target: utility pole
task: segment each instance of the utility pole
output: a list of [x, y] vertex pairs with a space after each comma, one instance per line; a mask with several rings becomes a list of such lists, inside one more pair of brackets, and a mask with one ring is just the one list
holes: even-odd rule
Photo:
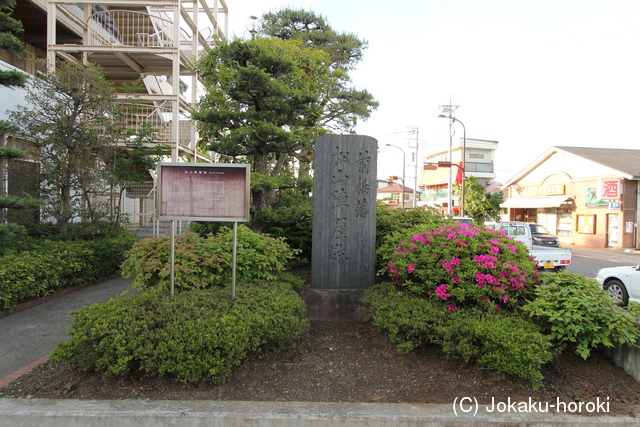
[[[453, 167], [449, 169], [448, 186], [448, 214], [451, 218], [452, 214], [452, 206], [453, 202], [452, 191], [453, 186], [452, 171]], [[454, 113], [457, 108], [459, 108], [459, 105], [451, 105], [451, 97], [450, 100], [449, 105], [440, 105], [440, 109], [441, 113], [447, 115], [445, 116], [454, 117]], [[451, 119], [449, 125], [449, 151], [448, 153], [450, 162], [453, 162], [452, 155], [452, 144], [454, 119]]]
[[415, 134], [415, 147], [411, 147], [411, 143], [409, 143], [409, 148], [415, 148], [415, 164], [413, 196], [413, 202], [412, 207], [416, 209], [417, 203], [417, 189], [418, 175], [419, 153], [419, 126], [407, 126], [407, 128], [411, 134]]

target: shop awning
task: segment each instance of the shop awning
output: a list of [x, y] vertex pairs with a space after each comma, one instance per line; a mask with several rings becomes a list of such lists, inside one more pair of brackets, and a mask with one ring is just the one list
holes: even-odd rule
[[[449, 181], [450, 167], [440, 167], [434, 170], [426, 170], [420, 171], [418, 187], [428, 187], [442, 185], [447, 185]], [[454, 162], [454, 169], [452, 172], [452, 181], [459, 184], [462, 182], [462, 171]]]
[[505, 208], [540, 208], [557, 207], [576, 197], [573, 195], [563, 195], [561, 196], [551, 196], [529, 197], [523, 197], [509, 198], [499, 206]]

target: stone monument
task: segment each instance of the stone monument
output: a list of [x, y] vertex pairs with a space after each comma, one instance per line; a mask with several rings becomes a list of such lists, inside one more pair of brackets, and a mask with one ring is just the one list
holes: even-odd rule
[[346, 135], [322, 135], [315, 140], [314, 170], [312, 256], [312, 289], [363, 290], [375, 284], [375, 261], [377, 140], [369, 136]]

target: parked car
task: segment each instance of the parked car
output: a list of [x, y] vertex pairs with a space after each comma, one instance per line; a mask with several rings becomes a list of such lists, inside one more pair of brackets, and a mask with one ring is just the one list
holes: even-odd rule
[[457, 222], [469, 225], [473, 225], [474, 223], [475, 222], [473, 218], [469, 217], [453, 217], [452, 219], [456, 222]]
[[531, 231], [532, 239], [532, 244], [534, 245], [552, 247], [560, 247], [560, 242], [558, 237], [550, 234], [550, 233], [544, 226], [540, 224], [530, 223], [529, 226]]
[[540, 268], [549, 271], [558, 271], [565, 270], [567, 266], [571, 264], [572, 254], [571, 249], [561, 248], [558, 246], [534, 244], [535, 238], [540, 236], [534, 236], [533, 231], [542, 231], [537, 227], [542, 225], [523, 222], [508, 221], [499, 223], [496, 227], [497, 230], [501, 230], [504, 234], [523, 243]]
[[625, 306], [631, 301], [640, 302], [640, 265], [634, 266], [624, 266], [604, 268], [599, 270], [595, 278], [602, 288], [607, 291], [609, 296], [621, 301], [618, 305]]

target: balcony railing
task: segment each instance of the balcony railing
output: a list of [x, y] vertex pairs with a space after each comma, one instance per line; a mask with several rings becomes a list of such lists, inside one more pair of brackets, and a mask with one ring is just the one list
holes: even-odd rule
[[[170, 144], [172, 140], [173, 125], [171, 103], [169, 102], [157, 102], [154, 104], [146, 104], [126, 103], [123, 106], [127, 128], [136, 133], [141, 132], [145, 126], [154, 130], [152, 136], [162, 143]], [[191, 127], [195, 124], [185, 116], [181, 115], [179, 121], [180, 125], [178, 141], [180, 145], [188, 146], [191, 140]]]
[[[97, 12], [91, 15], [87, 24], [89, 37], [87, 44], [91, 46], [115, 46], [157, 48], [175, 48], [175, 43], [173, 39], [174, 23], [171, 19], [142, 12], [122, 10], [109, 10]], [[179, 43], [187, 50], [191, 50], [192, 35], [188, 33], [181, 27]]]
[[468, 162], [467, 162], [465, 166], [465, 174], [474, 173], [494, 173], [494, 167], [493, 163]]
[[420, 196], [419, 200], [422, 201], [434, 201], [442, 199], [447, 199], [448, 197], [448, 192], [444, 192], [424, 193], [420, 194]]

